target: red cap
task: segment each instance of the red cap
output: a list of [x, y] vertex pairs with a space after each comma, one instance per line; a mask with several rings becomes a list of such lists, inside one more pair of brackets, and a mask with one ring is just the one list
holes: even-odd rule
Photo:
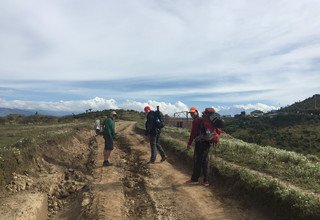
[[150, 111], [151, 111], [151, 110], [150, 106], [145, 106], [144, 109], [145, 112]]
[[205, 108], [205, 112], [208, 113], [213, 113], [211, 112], [215, 113], [216, 112], [214, 108], [210, 107], [212, 108]]

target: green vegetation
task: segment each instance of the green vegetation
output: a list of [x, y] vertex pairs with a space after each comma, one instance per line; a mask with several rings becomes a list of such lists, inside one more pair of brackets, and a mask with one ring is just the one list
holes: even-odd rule
[[[262, 147], [255, 144], [250, 144], [234, 138], [224, 135], [221, 139], [219, 144], [211, 151], [211, 158], [210, 163], [214, 170], [216, 175], [237, 192], [241, 192], [245, 195], [249, 195], [251, 199], [262, 204], [268, 204], [269, 207], [277, 211], [282, 218], [295, 219], [318, 219], [320, 216], [320, 202], [319, 198], [320, 186], [320, 165], [316, 158], [308, 158], [302, 155], [296, 153], [269, 147]], [[188, 130], [180, 128], [166, 127], [163, 132], [161, 139], [163, 145], [177, 153], [181, 159], [191, 162], [193, 153], [192, 151], [185, 151], [189, 134]]]
[[291, 105], [280, 109], [280, 112], [300, 113], [310, 113], [318, 115], [320, 114], [320, 94], [316, 94], [311, 97], [306, 99], [302, 101], [296, 102], [295, 103]]
[[263, 147], [253, 144], [246, 143], [236, 139], [221, 139], [220, 143], [214, 150], [215, 155], [227, 161], [261, 172], [265, 173], [305, 189], [312, 190], [313, 192], [320, 193], [320, 163], [316, 161], [311, 161], [306, 157], [297, 153], [278, 149], [271, 147]]
[[28, 170], [32, 166], [36, 159], [39, 155], [38, 148], [34, 140], [35, 139], [22, 139], [14, 145], [7, 147], [1, 147], [0, 150], [0, 186], [6, 183], [10, 182], [13, 172], [18, 172], [22, 170]]
[[99, 118], [101, 119], [107, 116], [109, 116], [111, 111], [116, 111], [118, 116], [118, 119], [122, 120], [131, 121], [140, 121], [145, 118], [145, 114], [143, 112], [139, 112], [132, 110], [114, 109], [110, 109], [108, 110], [98, 111], [83, 113], [75, 115], [66, 116], [61, 119], [62, 120], [82, 119], [89, 120], [91, 119], [92, 121], [97, 118]]
[[282, 149], [293, 151], [307, 155], [315, 155], [316, 157], [320, 157], [320, 116], [310, 115], [304, 115], [290, 114], [288, 115], [279, 115], [271, 118], [267, 117], [260, 117], [256, 118], [250, 117], [228, 118], [225, 119], [226, 124], [225, 131], [235, 137], [251, 143], [255, 143], [264, 146], [271, 146]]

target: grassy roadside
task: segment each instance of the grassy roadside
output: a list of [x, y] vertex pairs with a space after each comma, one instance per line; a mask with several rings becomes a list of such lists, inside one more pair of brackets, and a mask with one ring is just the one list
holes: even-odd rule
[[27, 125], [1, 125], [0, 128], [1, 133], [0, 152], [0, 188], [11, 181], [13, 171], [14, 172], [22, 172], [37, 167], [36, 159], [40, 157], [41, 146], [44, 144], [56, 145], [66, 143], [71, 140], [72, 137], [76, 135], [79, 129], [86, 128], [86, 129], [91, 128], [88, 122], [84, 121], [76, 123], [57, 124]]
[[[263, 147], [253, 144], [249, 144], [233, 138], [222, 137], [221, 142], [212, 152], [212, 160], [210, 160], [210, 165], [218, 176], [237, 192], [241, 192], [244, 195], [249, 195], [250, 199], [262, 205], [267, 205], [270, 209], [275, 211], [281, 218], [288, 219], [320, 219], [319, 182], [319, 162], [299, 154], [270, 147]], [[192, 161], [193, 151], [185, 151], [189, 133], [186, 129], [166, 127], [163, 132], [161, 139], [163, 145], [178, 153], [183, 158]], [[259, 172], [269, 175], [259, 175]], [[285, 185], [283, 181], [290, 183]], [[276, 178], [283, 180], [279, 182]], [[293, 186], [298, 186], [301, 190]]]
[[[20, 173], [32, 169], [37, 169], [37, 160], [41, 155], [41, 150], [43, 145], [52, 146], [66, 145], [70, 141], [73, 136], [77, 136], [77, 132], [81, 129], [93, 130], [94, 120], [98, 117], [102, 120], [104, 117], [109, 115], [110, 110], [99, 112], [94, 112], [86, 113], [75, 116], [57, 117], [36, 115], [30, 116], [10, 115], [6, 117], [0, 117], [0, 189], [5, 185], [11, 181], [13, 171]], [[145, 115], [142, 113], [131, 111], [117, 110], [118, 114], [120, 120], [130, 120], [143, 122]]]

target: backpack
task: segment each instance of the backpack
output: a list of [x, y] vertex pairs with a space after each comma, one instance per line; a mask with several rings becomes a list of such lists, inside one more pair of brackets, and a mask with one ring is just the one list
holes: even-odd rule
[[165, 125], [163, 117], [163, 115], [159, 110], [158, 108], [156, 112], [155, 110], [155, 127], [158, 129], [162, 129]]
[[214, 108], [206, 108], [204, 112], [203, 113], [203, 117], [208, 119], [212, 123], [215, 128], [219, 128], [221, 129], [223, 128], [225, 123], [223, 119], [221, 117], [219, 113], [215, 112]]
[[201, 140], [207, 141], [213, 143], [218, 143], [219, 141], [219, 137], [221, 133], [224, 126], [224, 121], [220, 116], [213, 108], [206, 108], [204, 112], [203, 111], [201, 126], [200, 130], [200, 134]]

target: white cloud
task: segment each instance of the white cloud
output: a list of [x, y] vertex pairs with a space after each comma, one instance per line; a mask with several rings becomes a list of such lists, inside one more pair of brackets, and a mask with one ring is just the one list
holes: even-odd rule
[[264, 104], [260, 103], [256, 103], [256, 104], [239, 105], [237, 105], [233, 106], [240, 109], [249, 110], [259, 110], [265, 112], [266, 112], [277, 109], [280, 107], [271, 106]]
[[213, 106], [216, 110], [218, 112], [223, 115], [233, 115], [238, 114], [243, 111], [247, 112], [245, 113], [249, 113], [252, 111], [256, 110], [260, 110], [266, 113], [272, 110], [276, 110], [280, 108], [279, 107], [271, 106], [261, 103], [256, 103], [254, 104], [239, 105], [227, 106]]
[[156, 110], [156, 106], [159, 106], [163, 114], [167, 114], [172, 116], [175, 112], [185, 111], [189, 108], [185, 104], [179, 101], [174, 104], [170, 103], [162, 102], [158, 102], [153, 100], [149, 100], [144, 103], [131, 100], [128, 100], [122, 103], [118, 103], [115, 99], [106, 99], [95, 97], [94, 99], [74, 101], [47, 102], [25, 101], [19, 100], [7, 101], [0, 98], [0, 106], [4, 108], [11, 108], [33, 110], [41, 110], [54, 111], [71, 112], [78, 113], [90, 109], [93, 111], [108, 109], [120, 109], [141, 111], [142, 112], [145, 106], [149, 105], [153, 110]]
[[6, 108], [12, 108], [32, 110], [45, 110], [54, 111], [73, 112], [77, 113], [82, 112], [88, 109], [98, 110], [111, 109], [118, 109], [117, 103], [114, 99], [110, 99], [108, 100], [96, 97], [96, 98], [89, 100], [71, 101], [49, 102], [26, 101], [20, 100], [7, 101], [2, 99], [0, 99], [0, 106]]
[[[115, 99], [106, 99], [95, 97], [94, 99], [74, 101], [47, 102], [25, 101], [19, 100], [7, 101], [0, 98], [0, 106], [6, 108], [20, 109], [31, 110], [38, 110], [62, 112], [79, 113], [83, 112], [89, 109], [93, 111], [108, 109], [115, 109], [134, 110], [138, 111], [143, 112], [144, 107], [148, 105], [151, 109], [155, 110], [158, 105], [163, 114], [167, 114], [172, 116], [177, 112], [187, 111], [191, 107], [180, 101], [174, 103], [160, 102], [153, 100], [149, 100], [145, 102], [140, 102], [132, 100], [127, 100], [119, 104]], [[260, 110], [266, 112], [275, 109], [279, 108], [260, 103], [254, 104], [240, 105], [228, 106], [213, 106], [216, 110], [218, 112], [222, 114], [230, 114], [232, 115], [240, 113], [241, 111], [245, 111], [249, 112], [253, 110]], [[202, 111], [201, 109], [198, 110]]]
[[175, 112], [187, 111], [188, 109], [187, 105], [179, 101], [173, 104], [172, 103], [160, 102], [152, 100], [148, 100], [148, 101], [144, 103], [130, 100], [128, 100], [121, 104], [120, 103], [121, 108], [126, 109], [130, 109], [138, 111], [143, 111], [144, 107], [146, 106], [150, 106], [152, 110], [156, 110], [158, 105], [160, 110], [163, 114], [167, 114], [172, 116]]

